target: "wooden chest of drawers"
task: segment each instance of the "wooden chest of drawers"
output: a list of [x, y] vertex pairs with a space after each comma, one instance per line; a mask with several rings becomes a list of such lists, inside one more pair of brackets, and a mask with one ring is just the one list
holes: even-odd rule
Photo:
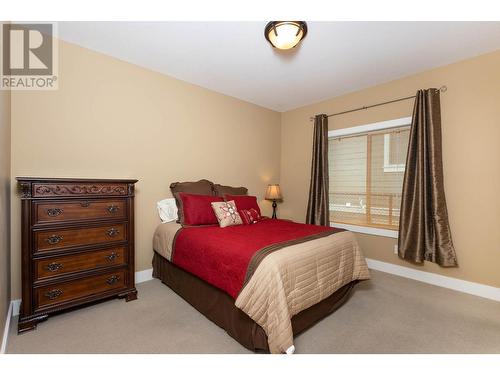
[[22, 299], [18, 327], [18, 333], [34, 329], [39, 322], [46, 319], [52, 314], [81, 305], [112, 297], [124, 297], [128, 301], [138, 298], [134, 280], [134, 185], [138, 180], [49, 179], [45, 178], [26, 178], [18, 177], [18, 182], [21, 194], [22, 216]]

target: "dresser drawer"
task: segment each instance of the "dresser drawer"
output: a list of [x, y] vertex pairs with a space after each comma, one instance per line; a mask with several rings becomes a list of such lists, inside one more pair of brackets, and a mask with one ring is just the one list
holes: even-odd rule
[[75, 272], [92, 270], [110, 266], [125, 265], [127, 262], [127, 247], [115, 247], [109, 249], [62, 256], [52, 257], [44, 259], [35, 260], [35, 280], [44, 280], [53, 277]]
[[50, 250], [56, 250], [66, 248], [86, 245], [101, 244], [123, 241], [127, 239], [126, 224], [108, 224], [99, 226], [82, 228], [68, 229], [56, 229], [35, 231], [34, 251], [38, 252]]
[[35, 217], [34, 223], [39, 224], [69, 221], [122, 218], [126, 217], [126, 200], [120, 199], [108, 200], [77, 200], [65, 201], [39, 201], [34, 203]]
[[48, 286], [37, 288], [35, 290], [36, 301], [35, 302], [35, 308], [43, 308], [54, 304], [58, 304], [62, 302], [68, 302], [75, 299], [85, 297], [118, 289], [123, 289], [126, 284], [126, 270], [120, 270], [96, 276], [86, 277], [81, 279], [55, 284]]

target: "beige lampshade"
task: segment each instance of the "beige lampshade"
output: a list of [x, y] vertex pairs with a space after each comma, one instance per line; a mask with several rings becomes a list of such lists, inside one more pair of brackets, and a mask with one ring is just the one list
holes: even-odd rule
[[266, 194], [265, 197], [266, 200], [282, 200], [282, 195], [281, 190], [279, 184], [269, 184], [267, 188]]

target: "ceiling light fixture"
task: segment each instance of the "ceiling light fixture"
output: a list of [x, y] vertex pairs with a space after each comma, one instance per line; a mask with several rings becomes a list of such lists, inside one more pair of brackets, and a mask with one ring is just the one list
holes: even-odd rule
[[291, 49], [298, 45], [301, 40], [307, 35], [307, 25], [305, 21], [270, 21], [265, 28], [265, 37], [274, 48], [285, 50]]

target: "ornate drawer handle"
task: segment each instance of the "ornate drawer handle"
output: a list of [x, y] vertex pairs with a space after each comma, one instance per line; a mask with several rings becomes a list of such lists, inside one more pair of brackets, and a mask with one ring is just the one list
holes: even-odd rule
[[111, 254], [105, 257], [108, 261], [114, 261], [115, 259], [119, 257], [119, 253], [118, 255], [117, 253], [113, 251]]
[[51, 235], [45, 240], [51, 245], [53, 245], [59, 243], [63, 238], [63, 236], [59, 235]]
[[108, 236], [112, 237], [116, 236], [119, 232], [119, 230], [115, 228], [113, 228], [109, 229], [106, 233]]
[[119, 277], [119, 276], [114, 275], [112, 276], [106, 280], [106, 282], [107, 284], [112, 285], [118, 282], [120, 278]]
[[86, 201], [84, 201], [80, 203], [81, 205], [81, 207], [88, 208], [90, 206], [90, 202]]
[[45, 269], [51, 272], [55, 272], [63, 268], [63, 265], [61, 263], [57, 263], [53, 262], [44, 267], [47, 268]]
[[111, 205], [107, 207], [107, 211], [110, 213], [115, 213], [120, 210], [119, 206]]
[[47, 215], [51, 217], [55, 217], [63, 213], [63, 209], [57, 208], [49, 208], [51, 209], [47, 209]]
[[61, 296], [64, 293], [59, 289], [53, 289], [43, 295], [46, 297], [50, 300], [53, 300]]

